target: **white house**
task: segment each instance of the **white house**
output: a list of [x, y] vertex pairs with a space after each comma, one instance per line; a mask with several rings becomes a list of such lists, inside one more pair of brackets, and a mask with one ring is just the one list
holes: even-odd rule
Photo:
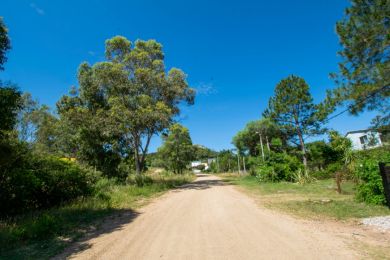
[[200, 161], [194, 161], [192, 162], [191, 163], [191, 168], [197, 167], [199, 165], [203, 163]]
[[382, 146], [382, 142], [380, 137], [380, 133], [374, 130], [368, 129], [366, 130], [361, 130], [346, 132], [348, 133], [344, 136], [348, 138], [352, 141], [353, 149], [356, 150], [361, 150], [374, 148]]
[[192, 162], [191, 163], [191, 168], [192, 168], [194, 173], [199, 173], [202, 171], [198, 169], [196, 169], [197, 166], [202, 165], [204, 166], [204, 170], [208, 170], [209, 168], [209, 163], [204, 163], [200, 161], [194, 161]]

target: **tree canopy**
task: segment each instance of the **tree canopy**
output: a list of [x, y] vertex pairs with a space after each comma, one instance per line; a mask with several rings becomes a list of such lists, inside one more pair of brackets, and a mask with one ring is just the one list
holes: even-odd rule
[[10, 41], [8, 35], [8, 30], [5, 25], [3, 20], [1, 16], [0, 19], [0, 70], [4, 70], [3, 64], [7, 61], [6, 52], [11, 48]]
[[385, 123], [389, 123], [390, 117], [390, 106], [389, 102], [390, 90], [390, 21], [389, 17], [390, 9], [390, 4], [388, 0], [352, 0], [352, 5], [346, 9], [346, 15], [342, 20], [337, 23], [336, 29], [339, 36], [340, 42], [343, 48], [339, 53], [343, 60], [339, 63], [340, 73], [333, 75], [340, 87], [335, 91], [335, 97], [342, 101], [348, 101], [350, 104], [350, 113], [356, 114], [366, 109], [371, 110], [377, 110], [383, 113], [382, 118]]
[[263, 118], [263, 119], [255, 121], [248, 122], [244, 129], [238, 132], [233, 138], [232, 142], [241, 152], [248, 153], [253, 156], [256, 156], [262, 153], [262, 150], [260, 144], [260, 138], [262, 138], [262, 142], [269, 148], [273, 138], [277, 138], [281, 137], [282, 133], [277, 125], [272, 121], [268, 118]]
[[188, 104], [194, 104], [194, 90], [188, 86], [185, 74], [179, 69], [173, 68], [166, 73], [162, 45], [154, 40], [138, 40], [133, 44], [123, 36], [117, 36], [106, 41], [106, 61], [97, 63], [92, 66], [86, 63], [80, 64], [78, 75], [80, 87], [70, 96], [64, 96], [58, 104], [60, 115], [78, 129], [77, 134], [83, 139], [87, 139], [85, 149], [87, 153], [94, 147], [102, 153], [118, 154], [122, 156], [134, 156], [137, 174], [143, 170], [150, 141], [153, 135], [160, 133], [169, 127], [174, 120], [174, 117], [180, 113], [179, 104], [184, 101]]
[[269, 118], [281, 127], [284, 132], [290, 137], [289, 139], [292, 143], [299, 144], [302, 152], [303, 162], [306, 167], [307, 165], [307, 160], [305, 144], [305, 137], [319, 134], [323, 131], [322, 124], [326, 118], [331, 109], [322, 104], [317, 105], [313, 103], [313, 99], [309, 90], [309, 86], [304, 79], [293, 75], [291, 75], [281, 81], [276, 85], [274, 96], [270, 98], [268, 107], [263, 114], [264, 117]]
[[164, 142], [162, 146], [158, 149], [158, 153], [161, 158], [164, 158], [165, 163], [167, 168], [174, 171], [176, 173], [182, 173], [183, 171], [191, 161], [193, 158], [193, 150], [192, 141], [189, 132], [189, 130], [181, 125], [176, 123], [169, 128], [168, 134], [163, 137]]

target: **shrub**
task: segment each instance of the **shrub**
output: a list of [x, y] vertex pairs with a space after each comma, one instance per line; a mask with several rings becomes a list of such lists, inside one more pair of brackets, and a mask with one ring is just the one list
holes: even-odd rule
[[372, 204], [385, 204], [384, 190], [381, 177], [379, 173], [379, 168], [377, 160], [370, 159], [366, 159], [358, 166], [356, 174], [359, 178], [360, 182], [357, 187], [356, 199], [359, 201], [363, 201]]
[[299, 170], [299, 169], [303, 169], [303, 165], [297, 158], [286, 153], [281, 153], [271, 152], [268, 157], [264, 164], [260, 165], [261, 166], [256, 167], [255, 174], [260, 181], [294, 181], [294, 177], [293, 173]]
[[340, 162], [335, 162], [337, 163], [332, 163], [330, 164], [323, 170], [316, 171], [312, 173], [312, 176], [317, 179], [320, 180], [325, 179], [334, 178], [336, 172], [340, 171], [343, 167], [342, 163]]
[[26, 151], [15, 156], [14, 162], [1, 169], [0, 176], [0, 216], [8, 216], [33, 210], [51, 207], [76, 198], [82, 196], [90, 194], [92, 190], [92, 183], [96, 181], [96, 173], [90, 169], [81, 166], [76, 163], [64, 161], [58, 158], [50, 157], [41, 157]]
[[315, 178], [310, 175], [309, 175], [308, 171], [303, 170], [305, 169], [299, 168], [298, 170], [292, 173], [293, 178], [296, 183], [302, 184], [309, 183], [315, 180]]
[[131, 185], [135, 185], [139, 187], [141, 187], [145, 186], [150, 185], [153, 183], [153, 179], [151, 177], [141, 174], [143, 175], [136, 174], [132, 174], [134, 175], [129, 175], [127, 179], [126, 178], [126, 183], [130, 184]]
[[370, 204], [385, 204], [384, 190], [382, 181], [379, 170], [379, 162], [390, 162], [390, 151], [382, 148], [380, 149], [375, 149], [371, 150], [363, 151], [358, 154], [358, 158], [355, 175], [358, 181], [356, 197], [357, 200], [366, 202]]
[[262, 165], [262, 166], [256, 168], [254, 172], [257, 179], [261, 182], [273, 182], [278, 181], [277, 175], [275, 171], [274, 167], [266, 165]]

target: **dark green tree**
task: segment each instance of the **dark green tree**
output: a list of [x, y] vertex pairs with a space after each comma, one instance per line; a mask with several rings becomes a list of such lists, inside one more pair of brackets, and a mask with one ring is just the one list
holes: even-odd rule
[[5, 25], [2, 17], [0, 17], [0, 70], [4, 70], [3, 64], [7, 61], [6, 52], [11, 48], [10, 41], [8, 35], [8, 30]]
[[197, 144], [193, 145], [193, 150], [194, 158], [192, 159], [200, 161], [209, 159], [210, 158], [215, 158], [217, 154], [218, 153], [202, 145], [195, 145]]
[[160, 158], [164, 158], [167, 168], [174, 171], [176, 173], [182, 173], [183, 171], [191, 161], [193, 158], [193, 148], [191, 138], [188, 129], [176, 123], [169, 128], [169, 133], [163, 137], [164, 141], [163, 145], [158, 149], [158, 153]]
[[233, 138], [232, 142], [239, 150], [250, 154], [248, 155], [255, 156], [262, 155], [264, 158], [264, 153], [270, 151], [272, 145], [271, 142], [273, 138], [283, 138], [282, 133], [278, 126], [274, 122], [268, 118], [262, 118], [264, 119], [248, 122], [244, 129], [238, 132]]
[[332, 109], [327, 107], [323, 104], [319, 105], [314, 104], [309, 90], [309, 86], [304, 79], [293, 75], [291, 75], [278, 83], [275, 89], [274, 96], [270, 98], [268, 107], [263, 114], [264, 117], [269, 118], [281, 127], [292, 143], [299, 145], [301, 150], [303, 163], [306, 168], [307, 166], [307, 153], [305, 145], [305, 137], [312, 136], [323, 133], [322, 124]]
[[94, 161], [95, 165], [104, 161], [99, 158], [98, 154], [111, 156], [116, 154], [122, 157], [134, 156], [136, 172], [141, 173], [144, 168], [149, 145], [152, 136], [162, 132], [172, 124], [174, 117], [180, 113], [179, 104], [184, 101], [191, 105], [194, 100], [194, 91], [187, 85], [186, 76], [181, 70], [173, 68], [167, 72], [164, 65], [164, 54], [162, 50], [162, 45], [153, 40], [146, 41], [138, 40], [132, 47], [132, 43], [122, 36], [117, 36], [106, 41], [106, 61], [97, 63], [92, 66], [86, 63], [80, 65], [78, 76], [80, 86], [78, 91], [74, 91], [73, 95], [63, 97], [57, 107], [62, 118], [76, 129], [76, 136], [79, 136], [80, 144], [74, 143], [74, 148], [80, 155], [88, 155], [86, 159]]
[[18, 123], [19, 137], [22, 141], [30, 143], [33, 148], [39, 153], [45, 152], [53, 154], [58, 153], [58, 149], [57, 145], [58, 141], [58, 132], [63, 130], [58, 127], [58, 118], [51, 112], [49, 107], [45, 105], [40, 105], [39, 102], [33, 99], [30, 93], [27, 92], [22, 94], [23, 108], [20, 110]]
[[388, 124], [390, 120], [390, 103], [389, 105], [390, 88], [390, 4], [389, 0], [352, 0], [352, 5], [346, 9], [346, 14], [344, 18], [337, 23], [336, 29], [339, 36], [340, 42], [343, 48], [339, 53], [343, 60], [339, 64], [340, 74], [333, 74], [339, 86], [334, 93], [334, 97], [340, 101], [347, 101], [351, 107], [350, 112], [355, 115], [366, 109], [379, 111], [381, 115], [382, 124]]
[[17, 121], [17, 116], [19, 111], [22, 107], [21, 93], [16, 87], [16, 86], [10, 83], [4, 83], [0, 81], [0, 134], [3, 133], [3, 134], [7, 131], [11, 131], [15, 128]]
[[236, 170], [237, 170], [237, 157], [233, 153], [231, 150], [223, 150], [219, 152], [217, 156], [216, 167], [219, 172], [230, 172]]

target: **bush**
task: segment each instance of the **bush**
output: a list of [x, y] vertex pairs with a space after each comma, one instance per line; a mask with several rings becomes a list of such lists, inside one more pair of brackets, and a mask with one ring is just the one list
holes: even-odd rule
[[271, 152], [265, 162], [265, 163], [255, 168], [255, 174], [260, 181], [295, 181], [294, 171], [296, 173], [299, 169], [303, 169], [303, 165], [297, 158], [286, 153], [281, 153]]
[[134, 175], [129, 175], [127, 179], [126, 178], [126, 183], [132, 185], [136, 185], [137, 187], [141, 187], [145, 186], [150, 185], [153, 183], [153, 179], [151, 177], [141, 174], [143, 175], [136, 174], [132, 174]]
[[356, 199], [359, 201], [366, 202], [370, 204], [385, 204], [384, 190], [381, 177], [379, 173], [379, 168], [377, 160], [370, 159], [366, 159], [358, 166], [356, 174], [360, 181], [357, 187]]
[[9, 216], [28, 211], [51, 207], [76, 198], [80, 196], [89, 195], [92, 191], [92, 183], [96, 181], [96, 174], [91, 169], [82, 167], [76, 163], [64, 161], [58, 158], [50, 157], [40, 157], [26, 150], [20, 150], [21, 152], [15, 156], [14, 161], [5, 167], [1, 167], [0, 178], [0, 216]]
[[278, 181], [277, 175], [273, 167], [271, 166], [266, 165], [262, 165], [262, 166], [256, 168], [254, 172], [257, 179], [261, 182], [271, 182]]
[[336, 172], [340, 171], [343, 167], [342, 163], [338, 162], [334, 163], [332, 163], [327, 166], [324, 170], [321, 170], [313, 172], [312, 176], [317, 179], [322, 180], [320, 179], [325, 179], [334, 178]]
[[358, 180], [356, 198], [358, 201], [362, 201], [366, 202], [370, 204], [385, 204], [385, 198], [383, 185], [379, 170], [379, 162], [390, 162], [390, 151], [382, 148], [381, 149], [369, 150], [360, 152], [358, 156], [359, 158], [357, 162], [355, 175]]

